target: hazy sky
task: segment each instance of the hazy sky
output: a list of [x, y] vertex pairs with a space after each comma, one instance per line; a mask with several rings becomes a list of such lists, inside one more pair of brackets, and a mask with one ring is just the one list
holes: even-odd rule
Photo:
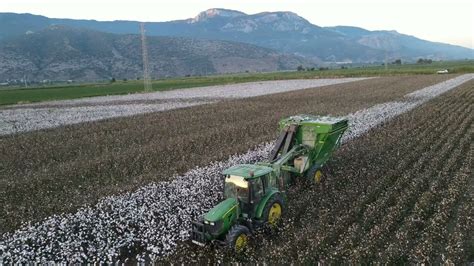
[[75, 18], [103, 20], [119, 20], [166, 21], [193, 17], [201, 11], [211, 8], [225, 8], [239, 10], [249, 14], [267, 11], [292, 11], [307, 19], [312, 23], [321, 26], [349, 25], [362, 27], [371, 30], [381, 29], [392, 30], [429, 40], [449, 43], [474, 48], [474, 0], [365, 0], [359, 1], [351, 0], [233, 0], [117, 0], [0, 0], [0, 12], [33, 13], [58, 18]]

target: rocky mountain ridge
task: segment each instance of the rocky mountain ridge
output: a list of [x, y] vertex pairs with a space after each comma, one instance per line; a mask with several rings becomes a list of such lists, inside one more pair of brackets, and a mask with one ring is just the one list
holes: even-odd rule
[[[474, 50], [458, 46], [427, 41], [411, 36], [392, 31], [370, 31], [360, 28], [347, 26], [325, 27], [320, 27], [311, 23], [305, 19], [292, 12], [265, 12], [254, 14], [246, 14], [242, 12], [233, 10], [213, 8], [202, 12], [193, 18], [164, 22], [147, 22], [146, 26], [147, 34], [151, 36], [165, 36], [184, 37], [242, 42], [273, 49], [279, 52], [299, 55], [318, 62], [332, 63], [341, 61], [359, 63], [381, 62], [387, 59], [401, 59], [405, 61], [415, 61], [419, 58], [429, 58], [435, 60], [448, 60], [474, 58]], [[0, 23], [5, 26], [0, 29], [0, 39], [21, 35], [27, 32], [35, 32], [55, 24], [119, 34], [137, 34], [139, 29], [139, 21], [108, 21], [56, 19], [28, 14], [0, 13]]]
[[[56, 25], [45, 29], [0, 42], [0, 81], [22, 79], [25, 75], [30, 80], [69, 80], [92, 81], [112, 79], [134, 79], [142, 77], [143, 68], [140, 36], [132, 34], [114, 34]], [[260, 72], [296, 69], [300, 65], [315, 65], [311, 62], [301, 57], [279, 53], [273, 50], [249, 44], [215, 40], [207, 40], [177, 37], [148, 36], [147, 40], [151, 77], [156, 78], [183, 76], [193, 76], [228, 73], [249, 72]]]

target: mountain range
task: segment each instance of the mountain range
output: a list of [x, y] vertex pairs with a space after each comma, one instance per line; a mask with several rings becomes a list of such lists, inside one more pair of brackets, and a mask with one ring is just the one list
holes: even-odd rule
[[[107, 33], [80, 28], [58, 25], [48, 27], [37, 32], [26, 34], [0, 42], [0, 80], [20, 80], [26, 75], [29, 80], [64, 80], [93, 81], [112, 79], [134, 79], [142, 76], [143, 70], [140, 35], [134, 34], [117, 34]], [[273, 50], [249, 44], [216, 40], [206, 40], [176, 37], [149, 36], [147, 40], [149, 67], [152, 78], [162, 78], [166, 77], [206, 75], [218, 73], [255, 72], [264, 72], [282, 70], [295, 69], [300, 65], [312, 65], [313, 63], [301, 57], [279, 53]]]
[[[315, 64], [341, 63], [374, 63], [389, 60], [416, 61], [419, 57], [435, 60], [448, 60], [474, 58], [474, 50], [459, 46], [428, 41], [393, 31], [371, 31], [351, 26], [320, 27], [291, 12], [266, 12], [249, 15], [239, 11], [223, 9], [209, 9], [192, 18], [165, 22], [146, 22], [146, 34], [150, 37], [151, 53], [150, 63], [156, 76], [188, 75], [251, 71], [268, 71], [294, 69], [296, 65], [311, 66]], [[136, 51], [114, 46], [124, 43], [123, 39], [135, 39], [134, 45], [138, 45], [139, 21], [107, 21], [60, 19], [28, 14], [0, 13], [0, 57], [18, 58], [19, 62], [29, 61], [36, 65], [37, 72], [43, 71], [44, 62], [54, 62], [51, 54], [46, 53], [44, 59], [34, 52], [46, 49], [51, 42], [39, 35], [49, 36], [57, 34], [53, 39], [61, 39], [61, 34], [71, 37], [74, 42], [68, 40], [69, 44], [55, 47], [58, 53], [65, 55], [74, 49], [79, 51], [75, 60], [83, 62], [93, 60], [95, 66], [100, 65], [97, 60], [104, 64], [103, 69], [94, 71], [98, 78], [107, 76], [123, 76], [123, 73], [115, 74], [114, 69], [115, 60], [125, 67], [122, 71], [133, 76], [141, 70], [140, 48], [135, 46]], [[105, 52], [99, 56], [91, 49], [82, 50], [81, 45], [85, 43], [94, 44], [96, 49]], [[161, 47], [163, 40], [173, 41], [174, 51]], [[28, 47], [33, 58], [24, 58], [25, 51], [14, 47]], [[187, 60], [183, 60], [179, 55], [180, 51], [185, 51]], [[217, 58], [215, 51], [216, 47], [220, 47]], [[95, 38], [98, 40], [86, 40], [82, 38]], [[165, 54], [160, 54], [162, 49], [166, 50]], [[66, 55], [64, 59], [73, 60]], [[249, 49], [255, 53], [246, 53]], [[173, 67], [170, 61], [178, 65]], [[134, 71], [127, 71], [128, 66]], [[156, 62], [162, 59], [166, 62]], [[236, 57], [241, 59], [232, 60]]]

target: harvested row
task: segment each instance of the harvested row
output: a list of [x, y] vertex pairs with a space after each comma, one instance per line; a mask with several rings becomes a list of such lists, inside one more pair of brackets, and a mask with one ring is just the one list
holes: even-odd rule
[[[174, 109], [209, 103], [231, 98], [246, 98], [282, 92], [286, 92], [362, 80], [367, 78], [342, 78], [338, 79], [285, 80], [247, 83], [176, 90], [160, 92], [113, 96], [104, 96], [81, 99], [37, 103], [22, 105], [16, 105], [5, 110], [0, 109], [0, 135], [18, 133], [86, 122], [118, 117], [123, 117]], [[150, 105], [149, 101], [157, 101]], [[166, 103], [159, 103], [166, 100]]]
[[[190, 222], [207, 210], [221, 197], [222, 182], [220, 172], [225, 168], [236, 163], [251, 162], [264, 158], [271, 148], [270, 144], [242, 155], [233, 157], [226, 161], [214, 163], [207, 167], [197, 168], [169, 182], [162, 182], [146, 186], [133, 193], [103, 199], [96, 206], [82, 209], [74, 214], [55, 216], [33, 226], [23, 228], [10, 235], [4, 235], [4, 240], [0, 244], [0, 250], [4, 255], [3, 262], [36, 260], [45, 261], [112, 261], [129, 258], [154, 260], [173, 251], [177, 242], [187, 239], [189, 235]], [[370, 120], [375, 118], [378, 123], [386, 121], [379, 117], [390, 119], [400, 113], [400, 108], [406, 111], [414, 105], [421, 103], [433, 97], [429, 94], [415, 102], [408, 97], [397, 105], [387, 104], [383, 110], [379, 106], [351, 114], [358, 128], [352, 128], [348, 135], [353, 137], [377, 125]], [[447, 91], [472, 78], [469, 74], [451, 80], [443, 85]], [[440, 87], [436, 85], [429, 87], [435, 91]]]
[[65, 108], [15, 108], [0, 110], [0, 135], [15, 134], [21, 132], [25, 132], [63, 126], [70, 124], [74, 124], [111, 118], [129, 116], [146, 113], [157, 112], [211, 103], [216, 101], [208, 100], [203, 101], [181, 101], [146, 104], [142, 103], [136, 104], [122, 104], [110, 105], [88, 106], [71, 107]]
[[402, 115], [380, 128], [374, 129], [367, 134], [342, 146], [330, 164], [324, 186], [310, 187], [303, 183], [290, 193], [285, 225], [279, 234], [272, 236], [257, 236], [245, 257], [232, 256], [217, 250], [205, 250], [184, 244], [169, 260], [174, 261], [227, 262], [231, 261], [244, 262], [287, 263], [294, 262], [303, 263], [352, 261], [358, 263], [373, 261], [385, 263], [427, 263], [434, 264], [450, 262], [458, 264], [472, 260], [473, 191], [472, 170], [474, 117], [472, 107], [474, 100], [474, 81], [470, 81], [454, 91], [442, 96], [411, 112]]
[[17, 228], [22, 222], [39, 220], [55, 213], [73, 211], [83, 204], [94, 204], [101, 197], [133, 190], [149, 182], [166, 180], [174, 175], [183, 173], [194, 166], [206, 165], [211, 162], [227, 159], [231, 154], [242, 153], [255, 146], [275, 138], [277, 121], [282, 117], [303, 113], [343, 115], [384, 102], [400, 99], [406, 94], [453, 77], [449, 76], [409, 76], [405, 77], [386, 77], [299, 91], [224, 102], [149, 114], [70, 126], [22, 134], [0, 137], [0, 233]]
[[36, 107], [47, 106], [51, 107], [56, 106], [60, 107], [69, 106], [94, 105], [113, 103], [118, 104], [122, 104], [125, 102], [134, 102], [136, 103], [149, 101], [177, 99], [185, 99], [190, 100], [198, 98], [202, 99], [233, 98], [244, 98], [267, 95], [277, 93], [294, 91], [304, 89], [344, 83], [363, 80], [368, 78], [339, 78], [337, 79], [304, 79], [284, 80], [264, 81], [222, 85], [207, 86], [156, 92], [146, 93], [140, 93], [124, 95], [103, 96], [84, 98], [69, 100], [64, 100], [27, 104], [20, 105], [26, 107]]

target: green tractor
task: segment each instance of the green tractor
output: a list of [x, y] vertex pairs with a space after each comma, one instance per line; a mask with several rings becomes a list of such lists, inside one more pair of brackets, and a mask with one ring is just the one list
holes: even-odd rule
[[295, 178], [306, 178], [313, 183], [321, 183], [322, 173], [322, 167], [335, 149], [339, 146], [342, 136], [348, 125], [347, 119], [306, 115], [298, 115], [281, 120], [279, 124], [280, 134], [270, 154], [268, 161], [251, 164], [236, 165], [222, 172], [225, 177], [224, 192], [225, 199], [210, 210], [199, 221], [192, 224], [191, 239], [194, 244], [203, 245], [212, 242], [224, 245], [236, 252], [241, 252], [247, 246], [250, 234], [262, 226], [277, 227], [285, 208], [286, 191]]

